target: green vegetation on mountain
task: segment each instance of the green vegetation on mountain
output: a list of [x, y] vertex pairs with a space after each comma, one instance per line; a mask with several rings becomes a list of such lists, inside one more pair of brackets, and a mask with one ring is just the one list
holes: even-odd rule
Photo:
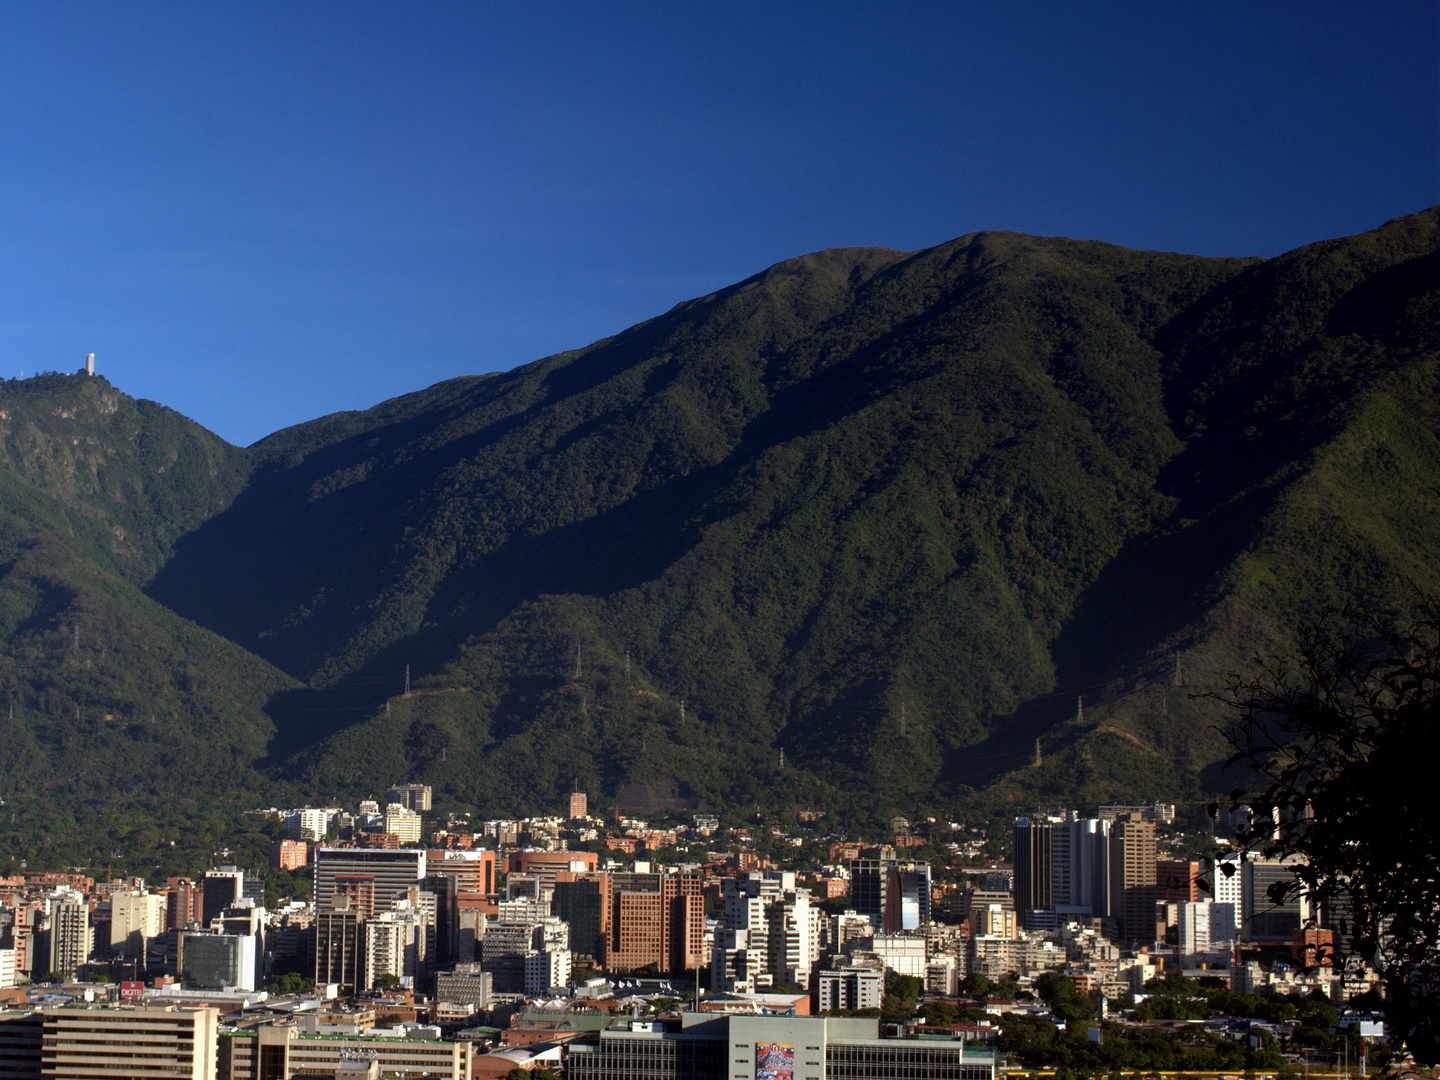
[[399, 778], [432, 782], [442, 803], [494, 812], [551, 807], [576, 779], [602, 805], [630, 784], [665, 785], [721, 806], [823, 805], [854, 818], [933, 806], [1013, 807], [1163, 795], [1193, 802], [1220, 787], [1212, 707], [1193, 698], [1336, 599], [1402, 614], [1438, 582], [1436, 378], [1440, 243], [1434, 210], [1271, 260], [1210, 259], [1003, 233], [979, 233], [921, 252], [845, 249], [797, 258], [600, 342], [496, 375], [452, 380], [364, 411], [321, 418], [236, 450], [159, 407], [126, 399], [98, 380], [59, 377], [0, 385], [5, 546], [64, 536], [76, 558], [143, 586], [153, 601], [252, 653], [243, 710], [260, 701], [274, 728], [236, 726], [233, 777], [324, 798], [372, 795]]

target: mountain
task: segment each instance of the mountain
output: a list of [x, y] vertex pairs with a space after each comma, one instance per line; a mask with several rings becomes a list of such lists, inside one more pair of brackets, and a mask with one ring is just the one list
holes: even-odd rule
[[[858, 817], [958, 804], [993, 808], [1164, 795], [1193, 803], [1220, 786], [1216, 704], [1196, 697], [1330, 603], [1352, 599], [1403, 616], [1419, 590], [1437, 592], [1437, 212], [1432, 210], [1270, 260], [1205, 258], [990, 231], [915, 253], [853, 248], [800, 257], [592, 345], [499, 374], [452, 380], [364, 411], [321, 418], [237, 450], [158, 408], [77, 376], [4, 384], [0, 402], [28, 401], [28, 444], [3, 427], [7, 536], [65, 536], [78, 559], [143, 588], [151, 607], [250, 655], [274, 734], [245, 764], [274, 783], [320, 797], [370, 795], [402, 777], [434, 783], [440, 803], [497, 812], [551, 806], [577, 780], [600, 805], [636, 783], [731, 807], [821, 805]], [[95, 425], [91, 450], [65, 449], [63, 412], [89, 394], [153, 426]]]

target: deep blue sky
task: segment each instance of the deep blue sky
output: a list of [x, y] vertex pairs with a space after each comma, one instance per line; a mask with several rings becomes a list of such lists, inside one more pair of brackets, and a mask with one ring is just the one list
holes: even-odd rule
[[1362, 230], [1438, 202], [1436, 3], [1058, 4], [360, 4], [330, 4], [7, 4], [0, 12], [0, 376], [76, 368], [94, 350], [100, 370], [128, 393], [163, 401], [239, 444], [324, 412], [365, 406], [455, 375], [502, 369], [594, 340], [798, 253], [835, 246], [925, 247], [980, 228], [1003, 228], [1210, 254], [1275, 254], [1313, 240]]

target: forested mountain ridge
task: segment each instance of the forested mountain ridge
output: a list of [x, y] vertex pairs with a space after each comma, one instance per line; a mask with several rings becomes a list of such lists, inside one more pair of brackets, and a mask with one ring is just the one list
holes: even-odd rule
[[[917, 253], [852, 248], [799, 257], [593, 345], [492, 376], [459, 378], [358, 413], [337, 414], [275, 434], [246, 450], [200, 444], [204, 464], [175, 506], [154, 500], [124, 530], [155, 537], [127, 574], [163, 605], [272, 663], [309, 689], [276, 687], [266, 706], [277, 733], [255, 765], [269, 778], [321, 795], [372, 793], [402, 776], [434, 783], [440, 800], [496, 812], [549, 805], [577, 777], [596, 799], [667, 778], [718, 804], [820, 802], [859, 814], [966, 801], [1193, 795], [1216, 787], [1214, 715], [1190, 698], [1329, 601], [1351, 597], [1399, 612], [1417, 588], [1436, 589], [1436, 211], [1268, 260], [1211, 259], [1004, 233], [978, 233]], [[72, 531], [105, 486], [78, 493], [6, 462], [6, 499], [66, 506], [62, 519], [26, 510], [28, 530]], [[75, 538], [95, 560], [120, 558], [98, 525]], [[399, 698], [407, 663], [418, 692]]]

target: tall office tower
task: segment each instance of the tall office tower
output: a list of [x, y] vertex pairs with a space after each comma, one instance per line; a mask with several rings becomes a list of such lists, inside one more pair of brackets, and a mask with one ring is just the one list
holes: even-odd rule
[[1197, 861], [1160, 860], [1156, 866], [1157, 896], [1159, 900], [1182, 902], [1187, 901], [1194, 902], [1210, 897], [1201, 897], [1199, 884], [1202, 874], [1201, 864]]
[[91, 930], [89, 904], [82, 900], [63, 900], [52, 904], [50, 912], [48, 971], [61, 972], [70, 976], [81, 966], [89, 961], [91, 952]]
[[386, 803], [397, 803], [415, 812], [429, 812], [432, 807], [432, 790], [429, 785], [417, 784], [398, 784], [388, 789], [386, 793]]
[[1213, 901], [1207, 900], [1198, 901], [1180, 901], [1178, 917], [1178, 946], [1181, 955], [1192, 955], [1208, 952], [1212, 946]]
[[1013, 853], [1015, 907], [1019, 921], [1026, 929], [1040, 929], [1037, 913], [1047, 913], [1053, 926], [1053, 822], [1022, 817], [1015, 820], [1013, 831]]
[[1112, 904], [1119, 915], [1122, 935], [1126, 940], [1143, 943], [1153, 941], [1155, 936], [1156, 869], [1157, 853], [1154, 821], [1147, 821], [1139, 812], [1131, 812], [1115, 819], [1110, 830], [1110, 875]]
[[851, 901], [854, 911], [870, 916], [875, 923], [887, 931], [922, 928], [931, 921], [931, 877], [929, 864], [895, 859], [892, 848], [866, 848], [859, 858], [850, 860]]
[[585, 818], [588, 813], [588, 798], [585, 792], [574, 792], [569, 797], [569, 820], [576, 820]]
[[341, 894], [333, 905], [317, 911], [314, 924], [315, 971], [314, 978], [316, 985], [337, 984], [343, 994], [356, 995], [369, 988], [369, 981], [364, 971], [363, 929], [366, 919], [360, 909], [351, 906], [349, 897]]
[[[1243, 882], [1242, 865], [1238, 854], [1229, 854], [1214, 860], [1206, 860], [1202, 865], [1202, 878], [1211, 888], [1211, 897], [1217, 905], [1228, 905], [1233, 915], [1235, 924], [1229, 937], [1232, 941], [1239, 936], [1243, 928]], [[1226, 875], [1227, 867], [1231, 872]]]
[[1052, 873], [1051, 897], [1059, 922], [1067, 916], [1108, 916], [1112, 913], [1109, 898], [1109, 821], [1095, 818], [1085, 819], [1068, 816], [1063, 820], [1050, 822], [1052, 843], [1051, 865]]
[[112, 916], [109, 940], [110, 949], [114, 954], [133, 959], [143, 959], [149, 941], [163, 933], [165, 929], [167, 904], [164, 896], [136, 890], [124, 890], [111, 895]]
[[1282, 860], [1266, 859], [1247, 859], [1242, 866], [1242, 936], [1244, 940], [1254, 942], [1289, 942], [1293, 932], [1300, 929], [1309, 912], [1301, 897], [1293, 895], [1283, 903], [1275, 903], [1269, 891], [1273, 885], [1292, 882], [1295, 878], [1294, 867], [1299, 859], [1290, 857]]
[[316, 849], [314, 901], [318, 912], [330, 906], [337, 876], [368, 877], [373, 879], [373, 913], [378, 914], [389, 910], [426, 876], [426, 853], [417, 849], [321, 848]]
[[201, 923], [208, 928], [211, 921], [244, 896], [244, 872], [233, 865], [221, 867], [207, 871], [201, 883], [203, 894]]
[[598, 962], [603, 955], [604, 937], [602, 914], [605, 898], [601, 882], [593, 878], [577, 878], [573, 880], [556, 881], [552, 908], [556, 916], [569, 925], [571, 949], [576, 960]]
[[624, 972], [654, 964], [660, 971], [675, 972], [692, 969], [702, 962], [704, 931], [704, 906], [700, 876], [687, 874], [631, 873], [610, 875], [611, 912], [605, 962], [607, 971]]

